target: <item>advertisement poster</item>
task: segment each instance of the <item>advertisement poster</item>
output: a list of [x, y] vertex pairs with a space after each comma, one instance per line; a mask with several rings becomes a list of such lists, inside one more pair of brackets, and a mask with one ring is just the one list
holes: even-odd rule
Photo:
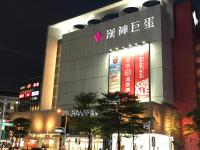
[[149, 68], [148, 53], [148, 49], [145, 49], [144, 47], [140, 47], [142, 48], [136, 50], [135, 57], [135, 95], [139, 97], [140, 100], [144, 102], [145, 101], [149, 101]]
[[110, 54], [109, 72], [109, 92], [113, 92], [120, 91], [121, 89], [121, 83], [120, 85], [121, 81], [121, 57], [120, 53], [116, 52], [114, 52]]
[[134, 60], [133, 51], [132, 54], [127, 53], [130, 55], [123, 55], [122, 60], [122, 64], [121, 73], [122, 71], [121, 78], [121, 92], [129, 92], [130, 94], [134, 94]]
[[130, 94], [134, 94], [138, 97], [141, 102], [145, 102], [149, 101], [149, 54], [148, 45], [143, 45], [145, 46], [141, 46], [133, 47], [128, 49], [110, 53], [109, 72], [109, 92], [113, 92], [120, 91], [124, 93], [129, 92]]

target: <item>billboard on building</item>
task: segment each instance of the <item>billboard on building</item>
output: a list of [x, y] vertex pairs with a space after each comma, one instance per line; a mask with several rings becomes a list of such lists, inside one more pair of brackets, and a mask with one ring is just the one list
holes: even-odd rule
[[132, 47], [114, 52], [110, 53], [109, 72], [109, 92], [114, 92], [118, 91], [123, 92], [129, 92], [130, 94], [134, 94], [143, 102], [149, 101], [149, 48], [148, 44], [147, 44], [140, 46]]
[[111, 92], [120, 91], [121, 81], [121, 57], [120, 53], [116, 52], [114, 52], [110, 54], [109, 70], [109, 92]]

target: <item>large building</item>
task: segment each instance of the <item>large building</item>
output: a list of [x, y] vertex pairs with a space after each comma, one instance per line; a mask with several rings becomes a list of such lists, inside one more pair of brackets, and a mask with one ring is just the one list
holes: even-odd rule
[[[40, 106], [41, 112], [58, 108], [69, 109], [74, 105], [73, 96], [82, 92], [98, 92], [99, 97], [104, 92], [112, 92], [116, 91], [129, 92], [138, 96], [147, 109], [146, 114], [154, 118], [151, 128], [152, 130], [150, 134], [138, 135], [136, 142], [136, 147], [146, 149], [160, 149], [164, 150], [179, 149], [184, 145], [185, 150], [192, 148], [197, 150], [198, 138], [194, 135], [183, 138], [181, 129], [188, 119], [182, 119], [183, 121], [179, 122], [180, 118], [193, 109], [196, 105], [195, 100], [198, 94], [199, 85], [196, 81], [198, 80], [199, 70], [198, 65], [195, 66], [195, 58], [198, 64], [198, 55], [195, 55], [194, 50], [198, 53], [199, 47], [194, 47], [195, 42], [193, 34], [192, 7], [190, 1], [182, 3], [176, 3], [172, 0], [151, 1], [141, 0], [123, 0], [113, 4], [62, 22], [49, 26], [48, 31], [45, 61]], [[132, 141], [128, 140], [122, 139], [122, 145], [125, 150], [129, 150]], [[73, 149], [73, 146], [83, 148], [82, 145], [69, 145], [70, 138], [68, 141], [68, 149]], [[155, 145], [148, 141], [149, 135], [155, 138]], [[117, 136], [113, 135], [113, 149], [115, 149]]]
[[30, 79], [26, 81], [23, 82], [20, 87], [19, 95], [19, 99], [18, 110], [19, 112], [34, 111], [39, 110], [40, 104], [40, 87], [41, 79], [39, 78], [33, 78], [35, 79]]
[[18, 97], [18, 93], [13, 91], [0, 91], [0, 111], [3, 112], [3, 106], [5, 103], [5, 115], [7, 115], [11, 113], [17, 112], [18, 108], [19, 99]]
[[[152, 127], [156, 135], [156, 148], [166, 150], [176, 146], [171, 143], [181, 143], [185, 142], [185, 150], [189, 149], [192, 144], [194, 149], [199, 149], [196, 145], [198, 141], [195, 135], [187, 138], [183, 140], [179, 126], [181, 125], [177, 118], [192, 110], [196, 105], [195, 100], [197, 96], [196, 75], [199, 72], [195, 65], [195, 58], [198, 59], [194, 53], [194, 43], [192, 14], [193, 10], [190, 2], [176, 3], [172, 0], [150, 1], [135, 1], [123, 0], [113, 4], [48, 27], [48, 32], [44, 73], [43, 79], [41, 109], [43, 110], [61, 107], [68, 109], [74, 104], [73, 100], [73, 96], [83, 91], [88, 92], [98, 92], [99, 96], [104, 92], [112, 92], [116, 91], [127, 92], [137, 95], [147, 108], [147, 115], [155, 118]], [[137, 140], [136, 145], [148, 149], [148, 143]], [[183, 126], [188, 121], [183, 119]]]

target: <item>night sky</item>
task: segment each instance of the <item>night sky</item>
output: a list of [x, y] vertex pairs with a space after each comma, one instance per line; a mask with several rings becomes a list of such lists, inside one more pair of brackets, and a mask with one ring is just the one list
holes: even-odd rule
[[[47, 26], [76, 16], [114, 2], [117, 2], [117, 0], [6, 0], [0, 3], [0, 70], [0, 90], [13, 90], [18, 91], [19, 89], [20, 83], [28, 79], [40, 76], [41, 78], [42, 76], [46, 38]], [[194, 6], [200, 11], [200, 0], [193, 0]]]

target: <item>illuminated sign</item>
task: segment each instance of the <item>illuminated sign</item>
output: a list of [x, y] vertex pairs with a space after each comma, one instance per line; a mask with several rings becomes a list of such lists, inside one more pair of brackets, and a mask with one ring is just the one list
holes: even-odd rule
[[[143, 134], [139, 134], [135, 135], [134, 144], [133, 143], [132, 145], [133, 140], [132, 135], [128, 134], [123, 134], [121, 137], [121, 147], [123, 147], [123, 150], [132, 150], [134, 145], [134, 149], [137, 150], [169, 150], [173, 149], [172, 140], [174, 138], [168, 135], [153, 133], [145, 133]], [[112, 137], [112, 150], [116, 150], [117, 148], [117, 134], [113, 134]], [[150, 139], [152, 140], [149, 140]]]
[[138, 20], [134, 21], [129, 24], [125, 24], [120, 26], [111, 28], [106, 30], [105, 32], [105, 36], [102, 35], [101, 32], [97, 31], [94, 37], [95, 41], [98, 42], [102, 41], [102, 39], [110, 39], [118, 37], [129, 34], [130, 33], [138, 32], [142, 30], [147, 30], [155, 27], [155, 17], [153, 16], [146, 18], [142, 20]]
[[120, 91], [126, 93], [124, 92], [129, 92], [130, 94], [134, 94], [138, 97], [140, 101], [144, 102], [149, 101], [149, 52], [149, 48], [147, 44], [146, 45], [134, 47], [128, 49], [110, 53], [109, 72], [109, 92], [113, 92]]
[[100, 42], [101, 41], [103, 37], [102, 38], [101, 32], [97, 32], [94, 37], [94, 38], [96, 42]]
[[31, 88], [31, 86], [33, 85], [29, 84], [28, 83], [27, 88]]
[[33, 91], [32, 94], [32, 96], [36, 96], [39, 95], [39, 91]]
[[19, 97], [20, 98], [24, 98], [24, 94], [20, 94]]
[[25, 89], [25, 86], [21, 86], [20, 89], [21, 90]]
[[37, 82], [33, 84], [33, 87], [38, 87], [39, 86], [39, 82]]
[[54, 132], [57, 133], [65, 133], [65, 128], [61, 127], [57, 127], [59, 128], [55, 128]]

